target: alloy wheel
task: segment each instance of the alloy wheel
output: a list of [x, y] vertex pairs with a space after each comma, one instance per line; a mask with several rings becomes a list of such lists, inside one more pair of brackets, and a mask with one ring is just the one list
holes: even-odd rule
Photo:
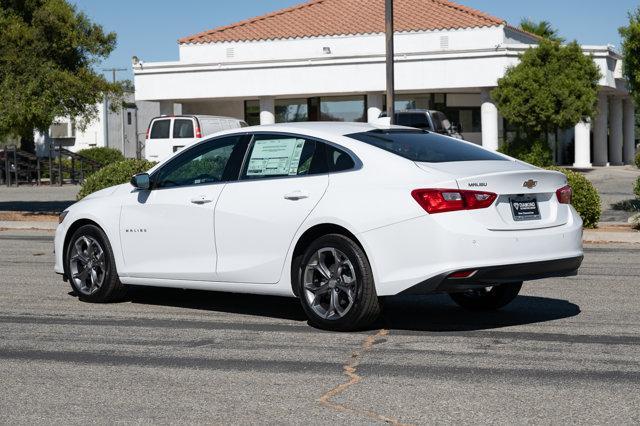
[[93, 294], [102, 287], [106, 273], [106, 268], [105, 253], [99, 242], [94, 238], [87, 235], [83, 235], [76, 239], [71, 247], [69, 258], [69, 266], [71, 278], [75, 284], [75, 288], [82, 294], [88, 296]]
[[356, 299], [357, 287], [357, 278], [354, 266], [346, 255], [341, 251], [332, 247], [326, 247], [318, 250], [311, 257], [303, 271], [304, 295], [309, 305], [319, 317], [330, 320], [336, 320], [345, 316], [352, 307]]

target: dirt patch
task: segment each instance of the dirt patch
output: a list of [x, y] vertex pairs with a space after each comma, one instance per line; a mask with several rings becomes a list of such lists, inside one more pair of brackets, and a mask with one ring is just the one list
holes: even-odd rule
[[44, 214], [39, 214], [20, 212], [0, 212], [0, 221], [17, 221], [22, 222], [27, 221], [58, 222], [58, 215]]

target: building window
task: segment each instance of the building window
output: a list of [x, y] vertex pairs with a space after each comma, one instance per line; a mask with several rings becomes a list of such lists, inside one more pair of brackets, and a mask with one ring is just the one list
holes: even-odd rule
[[260, 108], [258, 100], [245, 100], [244, 116], [244, 120], [249, 126], [260, 125]]
[[347, 97], [320, 97], [320, 121], [342, 121], [349, 122], [353, 121], [360, 122], [366, 122], [366, 96], [349, 96]]
[[132, 124], [132, 114], [131, 112], [127, 112], [127, 124], [130, 125]]
[[449, 107], [441, 109], [441, 110], [447, 117], [451, 123], [457, 124], [462, 130], [462, 132], [481, 132], [481, 112], [479, 107], [475, 108], [471, 107]]
[[309, 120], [308, 107], [307, 99], [277, 99], [275, 102], [275, 119], [276, 123], [296, 122], [307, 121]]

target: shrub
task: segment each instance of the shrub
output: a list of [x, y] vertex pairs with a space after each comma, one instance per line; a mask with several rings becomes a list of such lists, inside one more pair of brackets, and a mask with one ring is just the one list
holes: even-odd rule
[[563, 172], [567, 176], [568, 184], [572, 187], [573, 195], [572, 204], [580, 215], [584, 223], [584, 227], [589, 228], [596, 228], [601, 215], [601, 203], [599, 194], [591, 182], [580, 173], [570, 170], [558, 167], [547, 167], [547, 169]]
[[107, 166], [101, 169], [86, 179], [82, 186], [76, 198], [79, 200], [92, 193], [105, 188], [129, 182], [133, 175], [144, 172], [150, 169], [155, 163], [144, 160], [128, 159]]
[[640, 177], [639, 177], [636, 182], [634, 189], [634, 192], [637, 198], [640, 199]]
[[636, 154], [635, 161], [636, 167], [640, 168], [640, 150], [638, 150], [638, 152]]
[[124, 156], [119, 150], [111, 148], [105, 147], [92, 147], [94, 148], [83, 149], [77, 152], [78, 154], [95, 161], [99, 163], [104, 166], [125, 160]]
[[499, 150], [500, 152], [520, 160], [538, 167], [547, 167], [553, 165], [553, 155], [551, 150], [545, 142], [539, 140], [532, 142], [525, 139], [517, 139], [507, 144], [504, 144]]

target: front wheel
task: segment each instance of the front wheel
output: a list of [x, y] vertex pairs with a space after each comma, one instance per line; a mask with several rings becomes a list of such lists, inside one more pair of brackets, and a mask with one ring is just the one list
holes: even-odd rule
[[465, 309], [478, 311], [483, 310], [495, 310], [504, 307], [516, 298], [520, 291], [522, 286], [522, 282], [518, 283], [505, 284], [489, 287], [485, 287], [469, 290], [459, 293], [450, 293], [449, 295], [454, 302]]
[[370, 265], [362, 248], [349, 238], [339, 234], [330, 234], [317, 239], [308, 247], [303, 256], [297, 274], [298, 295], [311, 324], [320, 328], [337, 331], [345, 331], [365, 328], [375, 321], [381, 312]]
[[118, 279], [113, 252], [106, 235], [99, 227], [92, 225], [84, 225], [77, 229], [70, 238], [66, 251], [66, 272], [74, 292], [84, 301], [96, 303], [101, 303], [119, 300], [125, 295], [126, 288]]

